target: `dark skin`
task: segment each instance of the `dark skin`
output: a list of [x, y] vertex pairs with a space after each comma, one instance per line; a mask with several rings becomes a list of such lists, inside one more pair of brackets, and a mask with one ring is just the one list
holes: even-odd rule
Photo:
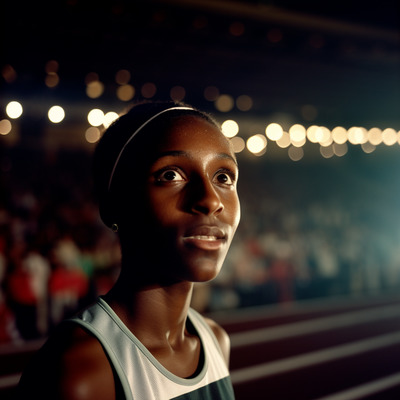
[[[146, 169], [145, 181], [132, 179], [132, 185], [139, 184], [144, 195], [141, 200], [131, 199], [131, 208], [124, 207], [124, 222], [120, 222], [120, 234], [122, 253], [122, 265], [120, 277], [105, 299], [124, 323], [162, 365], [175, 375], [186, 378], [195, 374], [200, 362], [201, 347], [199, 338], [187, 323], [187, 318], [194, 282], [205, 282], [217, 277], [240, 219], [240, 208], [236, 188], [238, 169], [230, 144], [215, 126], [198, 117], [188, 116], [174, 120], [157, 140], [157, 144], [149, 154], [150, 163]], [[78, 326], [72, 326], [51, 338], [37, 356], [37, 361], [25, 375], [21, 387], [41, 398], [77, 399], [88, 400], [115, 399], [119, 397], [121, 389], [100, 342]], [[226, 333], [216, 322], [206, 319], [218, 339], [227, 366], [229, 362], [230, 342]]]

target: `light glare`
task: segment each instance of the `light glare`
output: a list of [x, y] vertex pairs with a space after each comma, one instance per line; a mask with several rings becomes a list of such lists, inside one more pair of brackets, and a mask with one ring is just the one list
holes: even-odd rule
[[315, 134], [317, 140], [320, 144], [329, 142], [331, 139], [331, 133], [329, 129], [323, 126], [318, 126], [320, 127], [317, 127]]
[[19, 102], [15, 101], [11, 101], [6, 107], [6, 112], [9, 117], [13, 119], [15, 119], [19, 118], [22, 114], [23, 110], [22, 106]]
[[387, 128], [382, 132], [382, 136], [383, 142], [385, 145], [390, 146], [394, 145], [397, 141], [397, 133], [394, 129], [390, 128]]
[[382, 133], [381, 129], [377, 128], [372, 128], [368, 131], [367, 138], [368, 136], [368, 141], [373, 145], [378, 145], [383, 142], [381, 141], [383, 140]]
[[87, 118], [90, 125], [97, 127], [98, 126], [102, 125], [104, 121], [104, 114], [102, 110], [98, 109], [92, 109], [88, 114]]
[[302, 142], [306, 137], [306, 132], [305, 128], [301, 125], [299, 124], [295, 124], [289, 129], [289, 133], [291, 141], [297, 143]]
[[333, 141], [338, 144], [342, 144], [346, 143], [347, 139], [347, 130], [344, 128], [340, 126], [333, 128], [332, 133], [331, 131]]
[[277, 145], [281, 148], [285, 148], [289, 147], [291, 143], [290, 138], [290, 137], [289, 133], [285, 132], [283, 132], [282, 137], [276, 141]]
[[65, 112], [63, 108], [61, 106], [55, 105], [50, 108], [48, 112], [48, 117], [50, 121], [54, 123], [58, 123], [62, 121], [63, 120], [65, 116]]
[[267, 140], [264, 135], [257, 134], [252, 136], [247, 140], [247, 147], [250, 152], [254, 154], [257, 154], [261, 152], [266, 148], [267, 144]]
[[283, 129], [280, 124], [276, 123], [270, 123], [266, 128], [265, 132], [267, 137], [271, 140], [276, 141], [282, 138], [283, 134]]
[[116, 112], [110, 111], [112, 112], [107, 112], [104, 116], [103, 124], [105, 128], [108, 128], [119, 116]]
[[367, 136], [367, 132], [365, 128], [359, 127], [353, 127], [349, 129], [348, 134], [348, 138], [350, 143], [353, 144], [361, 144], [365, 143], [368, 139]]
[[232, 138], [238, 134], [239, 130], [239, 126], [236, 121], [232, 120], [227, 120], [223, 122], [221, 126], [221, 129], [225, 137]]
[[307, 129], [307, 137], [310, 142], [314, 143], [318, 143], [317, 133], [318, 127], [319, 126], [313, 125]]

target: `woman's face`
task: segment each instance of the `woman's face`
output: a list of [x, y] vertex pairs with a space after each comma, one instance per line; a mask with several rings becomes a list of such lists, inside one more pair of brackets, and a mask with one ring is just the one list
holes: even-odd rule
[[240, 207], [237, 191], [238, 167], [229, 142], [215, 126], [198, 117], [186, 116], [175, 120], [157, 142], [155, 149], [150, 152], [151, 165], [147, 170], [147, 181], [145, 185], [145, 200], [139, 211], [140, 235], [133, 235], [136, 242], [130, 244], [138, 251], [146, 251], [149, 262], [153, 269], [157, 264], [157, 269], [153, 274], [160, 274], [165, 280], [198, 282], [212, 280], [220, 270], [240, 219]]

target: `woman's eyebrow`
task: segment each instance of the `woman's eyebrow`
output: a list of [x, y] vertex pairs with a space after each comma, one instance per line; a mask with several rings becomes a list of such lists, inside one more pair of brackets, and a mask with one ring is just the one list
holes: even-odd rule
[[[188, 152], [179, 150], [174, 150], [170, 151], [165, 151], [159, 154], [158, 153], [157, 159], [170, 156], [175, 157], [183, 157], [181, 156], [191, 159], [193, 159], [192, 155]], [[237, 162], [234, 157], [227, 153], [217, 153], [217, 158], [223, 159], [227, 159], [235, 163], [236, 167], [238, 165]]]

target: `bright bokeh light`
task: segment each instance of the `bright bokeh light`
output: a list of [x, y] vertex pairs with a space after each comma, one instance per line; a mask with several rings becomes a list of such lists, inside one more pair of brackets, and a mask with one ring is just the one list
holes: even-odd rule
[[331, 133], [329, 129], [323, 126], [318, 126], [315, 132], [315, 136], [318, 143], [320, 143], [320, 144], [329, 142], [331, 139]]
[[88, 114], [87, 118], [89, 123], [93, 126], [96, 127], [102, 125], [104, 122], [104, 114], [102, 110], [98, 109], [92, 109]]
[[310, 142], [314, 143], [318, 143], [317, 134], [318, 126], [315, 125], [311, 125], [307, 130], [307, 137]]
[[265, 133], [268, 139], [275, 141], [276, 141], [282, 138], [283, 134], [283, 129], [280, 124], [276, 123], [270, 123], [266, 128]]
[[108, 112], [104, 115], [103, 124], [105, 128], [108, 128], [119, 116], [116, 112], [110, 111], [112, 112]]
[[[331, 130], [323, 126], [312, 125], [307, 128], [300, 124], [293, 124], [286, 133], [280, 123], [269, 123], [265, 128], [265, 134], [255, 134], [246, 140], [238, 136], [239, 131], [246, 130], [232, 119], [228, 119], [221, 124], [221, 129], [225, 137], [229, 138], [235, 153], [239, 153], [247, 148], [253, 155], [258, 156], [265, 154], [267, 148], [268, 140], [275, 141], [277, 146], [281, 148], [287, 148], [289, 158], [294, 161], [300, 161], [304, 156], [304, 146], [308, 141], [316, 144], [322, 157], [329, 158], [336, 156], [341, 157], [347, 154], [351, 145], [359, 145], [364, 152], [368, 154], [374, 152], [379, 145], [394, 146], [397, 142], [400, 146], [400, 132], [392, 128], [381, 129], [377, 127], [367, 129], [356, 125], [348, 129], [341, 126], [335, 127]], [[221, 112], [230, 112], [236, 106], [239, 111], [246, 111], [252, 108], [252, 99], [246, 95], [239, 96], [235, 99], [229, 94], [219, 94], [218, 88], [209, 85], [204, 91], [205, 98], [214, 102], [216, 109]], [[86, 117], [91, 126], [85, 133], [85, 140], [90, 143], [95, 143], [100, 139], [103, 128], [98, 129], [102, 124], [107, 129], [120, 115], [112, 111], [105, 114], [101, 109], [92, 109]], [[116, 76], [118, 98], [123, 101], [130, 101], [135, 95], [135, 88], [129, 84], [130, 74], [128, 70], [119, 70]], [[91, 73], [86, 76], [87, 93], [89, 97], [96, 98], [104, 92], [104, 86], [96, 73]], [[10, 119], [18, 119], [24, 112], [22, 105], [17, 101], [10, 101], [5, 108], [5, 112]], [[49, 120], [53, 123], [61, 123], [65, 118], [66, 112], [61, 106], [55, 105], [50, 108], [47, 113]], [[170, 91], [170, 95], [173, 100], [180, 101], [186, 96], [185, 88], [181, 86], [173, 86]], [[154, 83], [147, 83], [142, 86], [141, 91], [143, 97], [150, 98], [156, 94], [157, 88]], [[0, 123], [0, 136], [8, 135], [13, 129], [12, 123], [7, 119], [2, 119]], [[48, 77], [57, 77], [57, 73], [51, 69], [49, 64]], [[13, 134], [8, 137], [13, 139], [19, 130], [14, 128]]]
[[88, 143], [94, 143], [98, 142], [101, 136], [101, 133], [99, 128], [95, 127], [92, 126], [87, 129], [85, 133], [85, 138]]
[[260, 134], [257, 134], [252, 136], [248, 139], [246, 144], [249, 151], [254, 154], [258, 154], [260, 153], [266, 148], [267, 144], [267, 140], [265, 136]]
[[50, 108], [48, 112], [48, 117], [51, 122], [56, 123], [60, 123], [65, 117], [65, 112], [63, 108], [61, 106], [55, 105]]
[[235, 153], [239, 153], [243, 151], [244, 150], [246, 145], [244, 139], [238, 136], [236, 136], [231, 139], [232, 146]]
[[23, 108], [21, 104], [19, 102], [15, 101], [11, 101], [11, 102], [7, 104], [6, 108], [6, 112], [9, 118], [15, 119], [19, 118], [22, 114], [23, 112]]
[[385, 145], [390, 146], [394, 145], [397, 141], [398, 140], [397, 133], [394, 129], [390, 128], [386, 128], [382, 133], [382, 140]]
[[338, 126], [333, 129], [331, 133], [333, 141], [338, 144], [342, 144], [346, 143], [347, 139], [348, 139], [347, 135], [347, 131], [344, 127]]
[[[305, 141], [306, 135], [306, 130], [303, 126], [299, 124], [295, 124], [289, 129], [289, 133], [291, 141], [294, 143], [299, 143]], [[296, 146], [299, 147], [301, 146]]]
[[323, 147], [327, 147], [332, 145], [333, 141], [332, 135], [331, 134], [329, 130], [328, 129], [329, 134], [327, 134], [327, 138], [325, 138], [326, 140], [320, 142], [320, 145]]
[[284, 131], [282, 134], [281, 138], [276, 141], [276, 144], [281, 148], [285, 148], [289, 147], [291, 143], [290, 138], [290, 134]]
[[12, 126], [11, 122], [7, 119], [4, 119], [0, 121], [0, 135], [5, 135], [9, 134], [12, 128]]
[[300, 147], [304, 146], [306, 142], [306, 138], [303, 138], [303, 139], [299, 141], [291, 140], [291, 144], [296, 147]]
[[227, 120], [223, 122], [221, 126], [221, 129], [225, 137], [232, 138], [238, 134], [239, 130], [239, 126], [236, 121], [232, 120]]
[[348, 131], [348, 139], [351, 144], [362, 144], [364, 143], [368, 140], [367, 133], [366, 129], [361, 127], [351, 127]]
[[381, 143], [382, 143], [383, 138], [382, 137], [382, 130], [378, 128], [374, 127], [369, 130], [367, 134], [368, 141], [373, 145], [378, 145]]

